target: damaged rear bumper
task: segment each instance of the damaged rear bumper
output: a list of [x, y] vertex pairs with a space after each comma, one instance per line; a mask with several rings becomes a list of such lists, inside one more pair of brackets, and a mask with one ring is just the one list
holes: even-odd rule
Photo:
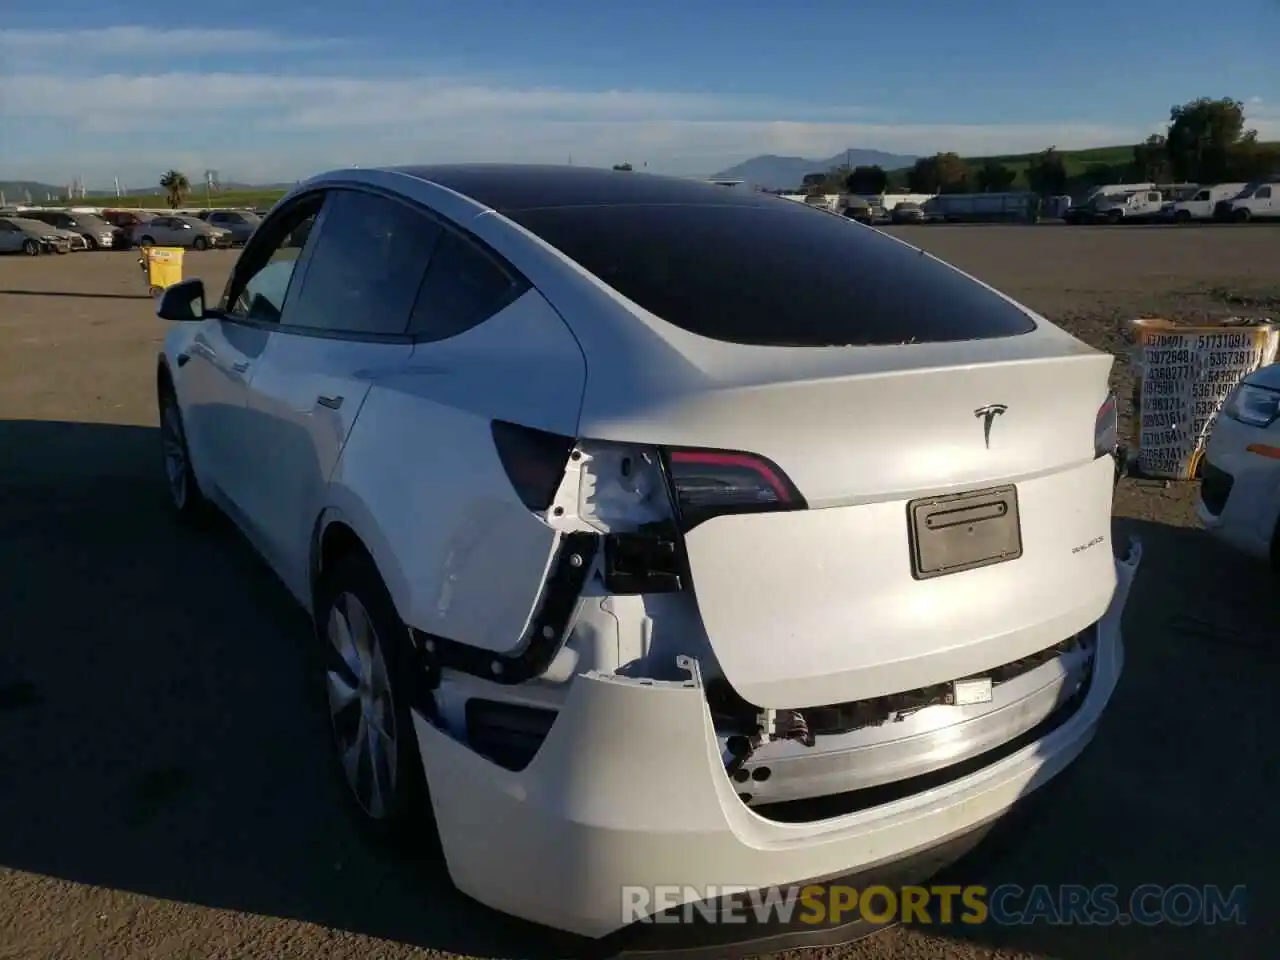
[[[634, 919], [625, 888], [680, 886], [691, 900], [698, 890], [727, 886], [750, 890], [885, 870], [974, 833], [1067, 768], [1091, 740], [1120, 675], [1124, 658], [1120, 619], [1142, 551], [1135, 540], [1126, 558], [1117, 561], [1117, 588], [1099, 625], [1092, 684], [1067, 717], [1042, 737], [944, 784], [852, 813], [806, 823], [768, 820], [744, 805], [727, 775], [696, 663], [684, 660], [688, 680], [663, 682], [589, 673], [576, 678], [555, 724], [532, 762], [520, 772], [506, 770], [473, 752], [415, 712], [414, 721], [444, 853], [453, 882], [463, 892], [500, 911], [557, 929], [596, 939], [614, 933]], [[654, 910], [672, 907], [669, 898]]]

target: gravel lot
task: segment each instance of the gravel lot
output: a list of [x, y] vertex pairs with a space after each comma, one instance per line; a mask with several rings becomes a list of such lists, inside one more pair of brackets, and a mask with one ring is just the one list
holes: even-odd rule
[[[437, 955], [538, 958], [557, 955], [542, 937], [451, 894], [438, 868], [372, 851], [347, 821], [326, 764], [324, 711], [307, 679], [307, 630], [293, 603], [230, 531], [195, 538], [170, 522], [160, 481], [153, 390], [154, 357], [163, 334], [131, 254], [0, 259], [0, 609], [5, 625], [0, 667], [0, 958], [353, 957], [404, 958]], [[1260, 957], [1278, 952], [1280, 917], [1261, 906], [1280, 895], [1274, 862], [1280, 663], [1276, 644], [1277, 604], [1268, 572], [1218, 549], [1195, 527], [1192, 488], [1125, 481], [1117, 500], [1117, 540], [1137, 532], [1147, 547], [1127, 618], [1128, 666], [1105, 726], [1066, 792], [1007, 857], [972, 868], [972, 882], [1248, 885], [1253, 906], [1245, 927], [895, 929], [821, 956], [871, 958], [1014, 957], [1099, 958]], [[908, 227], [898, 234], [960, 265], [1102, 348], [1121, 351], [1123, 320], [1152, 314], [1187, 319], [1235, 314], [1280, 316], [1280, 228]], [[233, 255], [191, 254], [188, 269], [220, 289]]]

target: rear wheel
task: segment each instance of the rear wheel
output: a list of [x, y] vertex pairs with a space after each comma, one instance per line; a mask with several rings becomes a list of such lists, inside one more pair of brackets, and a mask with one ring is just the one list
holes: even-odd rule
[[89, 251], [97, 251], [100, 245], [97, 239], [92, 236], [85, 236], [86, 248]]
[[406, 629], [372, 560], [360, 550], [351, 550], [322, 573], [316, 592], [316, 625], [325, 658], [324, 675], [335, 760], [349, 803], [373, 840], [383, 842], [426, 841], [432, 834], [431, 809], [410, 710], [417, 667]]
[[1188, 223], [1191, 219], [1191, 214], [1185, 210], [1178, 210], [1175, 215], [1175, 221], [1178, 223]]
[[208, 247], [208, 240], [202, 236], [198, 236], [194, 238], [192, 246], [195, 251], [205, 251]]
[[1112, 225], [1117, 225], [1121, 223], [1123, 216], [1119, 211], [1111, 211], [1107, 217], [1107, 222]]
[[38, 256], [41, 252], [40, 243], [33, 239], [26, 239], [22, 246], [22, 251], [25, 255], [32, 256]]
[[155, 245], [154, 238], [148, 235], [144, 235], [139, 242], [139, 246], [142, 248], [150, 247]]
[[1235, 210], [1233, 218], [1235, 222], [1244, 223], [1251, 221], [1251, 211], [1246, 208]]

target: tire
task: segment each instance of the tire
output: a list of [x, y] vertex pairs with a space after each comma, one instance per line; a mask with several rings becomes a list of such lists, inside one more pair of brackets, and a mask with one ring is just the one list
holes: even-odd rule
[[41, 248], [39, 242], [33, 239], [26, 239], [22, 246], [22, 252], [28, 256], [39, 256], [41, 253]]
[[1234, 211], [1233, 218], [1234, 222], [1241, 223], [1248, 223], [1251, 219], [1251, 212], [1247, 209], [1239, 209]]
[[202, 236], [198, 236], [194, 238], [192, 245], [193, 249], [197, 251], [205, 251], [208, 247], [208, 240]]
[[140, 248], [144, 248], [156, 245], [155, 244], [154, 238], [148, 235], [144, 235], [141, 239], [138, 245]]
[[92, 236], [85, 236], [86, 250], [90, 252], [95, 252], [99, 250], [100, 246], [97, 239]]
[[1123, 215], [1117, 211], [1110, 211], [1107, 216], [1107, 222], [1111, 225], [1117, 225], [1121, 223], [1123, 218]]
[[[372, 841], [391, 847], [431, 847], [435, 842], [434, 820], [410, 710], [418, 668], [409, 641], [409, 635], [372, 560], [363, 551], [352, 549], [323, 571], [315, 591], [315, 628], [323, 655], [323, 683], [329, 715], [333, 763], [347, 803]], [[372, 733], [371, 723], [382, 733]]]
[[181, 411], [172, 384], [164, 383], [158, 392], [161, 446], [167, 488], [172, 505], [179, 519], [187, 523], [197, 523], [206, 519], [211, 512], [209, 503], [202, 492], [194, 472], [185, 433]]
[[1182, 209], [1176, 212], [1174, 219], [1176, 223], [1183, 224], [1189, 223], [1192, 218], [1190, 212]]

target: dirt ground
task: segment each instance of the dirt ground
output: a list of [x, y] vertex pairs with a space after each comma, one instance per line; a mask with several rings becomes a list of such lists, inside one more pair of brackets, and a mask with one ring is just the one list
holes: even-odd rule
[[[193, 536], [171, 522], [161, 485], [154, 411], [154, 358], [163, 334], [132, 255], [107, 253], [0, 261], [0, 819], [0, 958], [420, 958], [435, 955], [542, 958], [557, 952], [540, 934], [451, 893], [438, 867], [374, 851], [352, 829], [328, 770], [324, 710], [308, 678], [308, 636], [301, 613], [232, 532]], [[1274, 956], [1280, 943], [1280, 916], [1263, 906], [1280, 896], [1275, 861], [1280, 613], [1268, 571], [1217, 548], [1195, 525], [1191, 488], [1125, 481], [1117, 498], [1116, 538], [1141, 535], [1146, 551], [1126, 619], [1128, 658], [1125, 676], [1101, 731], [1061, 799], [1034, 822], [1021, 844], [963, 879], [984, 884], [1248, 885], [1252, 908], [1246, 926], [900, 928], [811, 956], [829, 958], [1054, 957], [1060, 960]], [[1134, 316], [1280, 315], [1280, 228], [916, 227], [899, 233], [1024, 301], [1096, 346], [1122, 353], [1122, 324]], [[231, 255], [191, 254], [188, 269], [220, 290]]]

